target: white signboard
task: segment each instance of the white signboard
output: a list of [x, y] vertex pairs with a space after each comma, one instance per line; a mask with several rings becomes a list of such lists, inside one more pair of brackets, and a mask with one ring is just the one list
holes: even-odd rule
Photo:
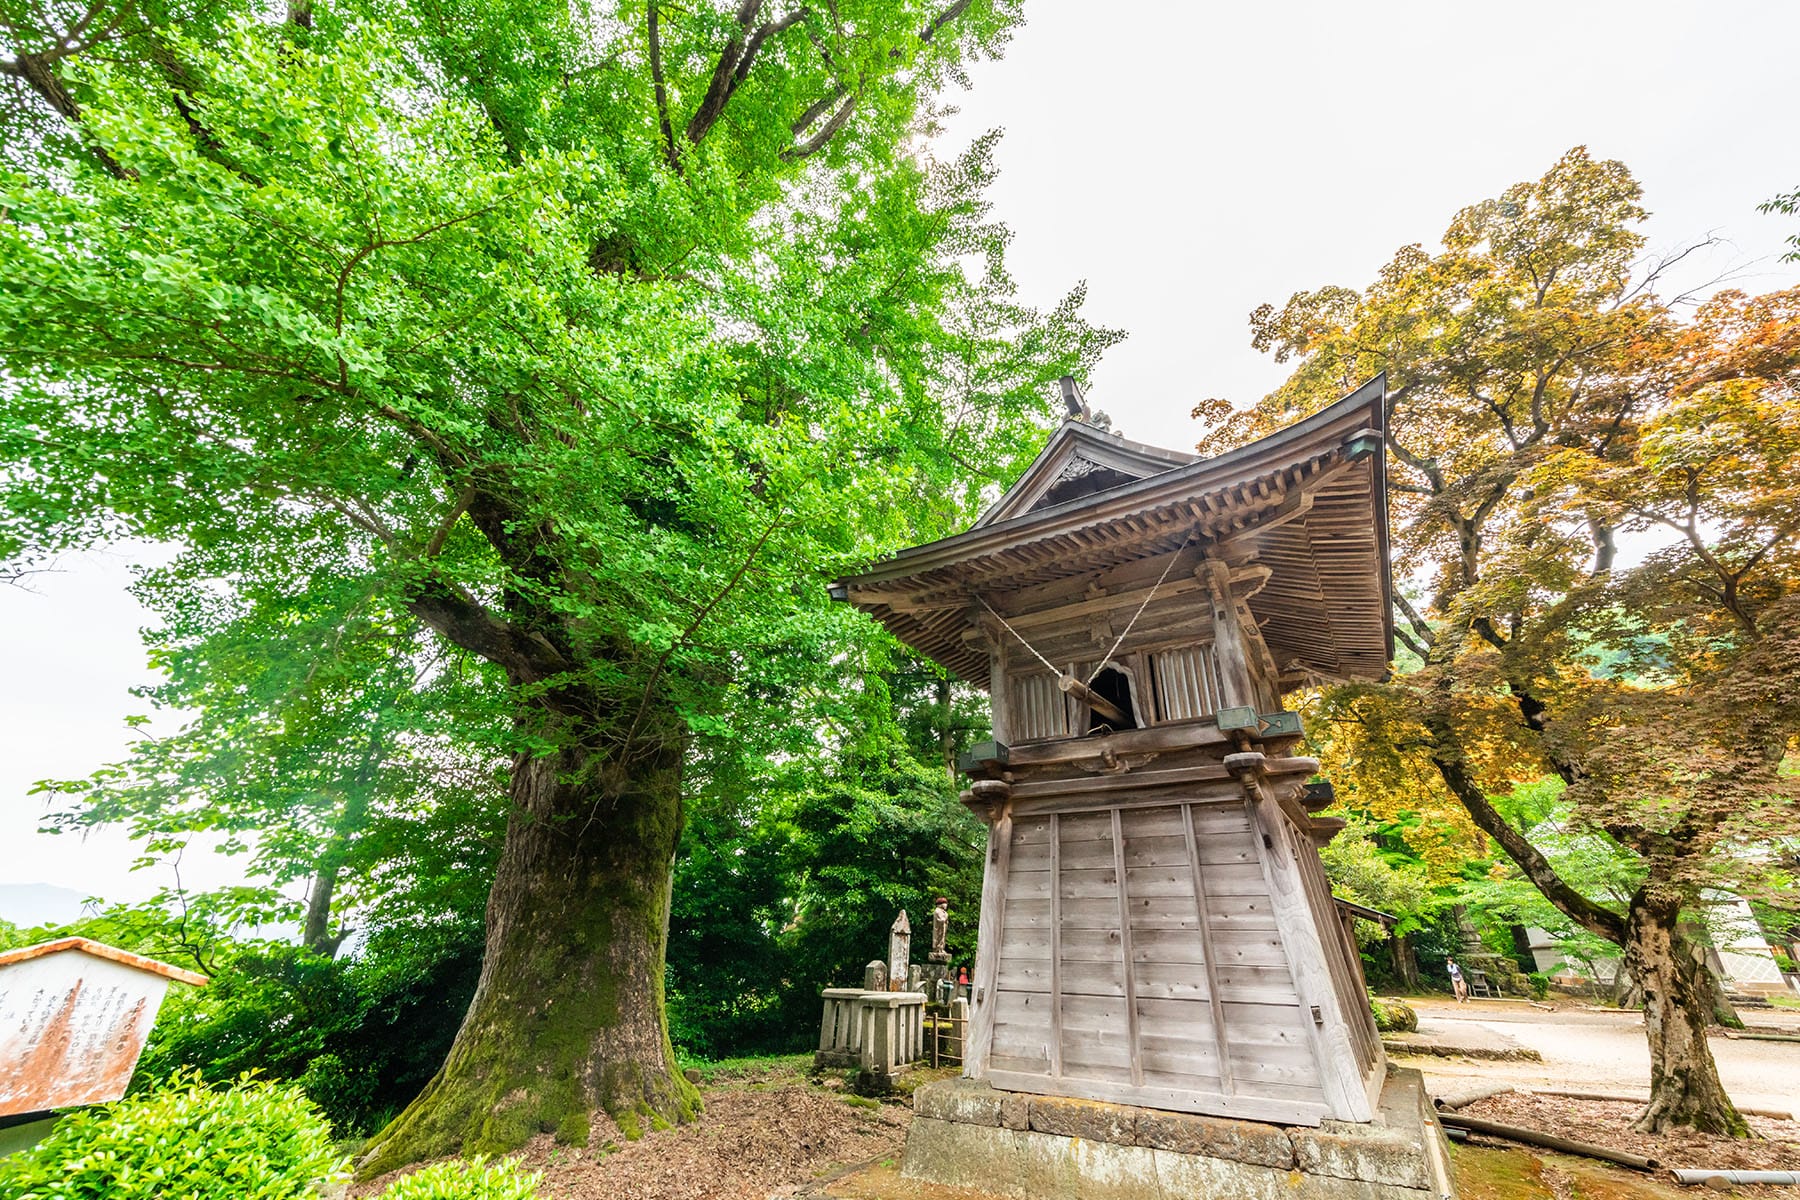
[[205, 977], [84, 939], [73, 938], [0, 954], [0, 1117], [114, 1100], [123, 1095], [170, 981], [205, 984]]

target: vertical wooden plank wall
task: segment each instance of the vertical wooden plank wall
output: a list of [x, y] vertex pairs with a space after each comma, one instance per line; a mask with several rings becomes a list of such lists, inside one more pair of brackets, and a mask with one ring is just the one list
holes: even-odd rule
[[1150, 656], [1160, 720], [1189, 720], [1211, 715], [1224, 705], [1220, 702], [1217, 670], [1210, 645], [1199, 645], [1156, 652]]
[[[1194, 783], [1186, 794], [1122, 803], [1101, 780], [1066, 789], [1067, 798], [1008, 801], [991, 825], [965, 1074], [1012, 1088], [1272, 1120], [1369, 1119], [1368, 1068], [1380, 1059], [1379, 1041], [1367, 1026], [1356, 964], [1338, 931], [1335, 906], [1310, 839], [1290, 821], [1262, 775], [1262, 754], [1228, 756], [1234, 777]], [[1233, 704], [1269, 711], [1280, 699], [1266, 651], [1244, 601], [1267, 574], [1208, 559], [1193, 573], [1212, 596], [1212, 639], [1128, 654], [1141, 721], [1195, 721]], [[1050, 671], [989, 629], [997, 734], [1017, 745], [1070, 736], [1081, 709], [1063, 695]], [[1040, 621], [1033, 640], [1056, 636]]]
[[1004, 924], [1013, 833], [1013, 822], [1010, 807], [1004, 807], [990, 825], [988, 852], [984, 866], [982, 899], [978, 927], [976, 968], [971, 987], [972, 1003], [964, 1057], [964, 1076], [981, 1079], [992, 1046], [998, 1002], [997, 975], [1006, 930]]
[[1311, 845], [1304, 845], [1267, 785], [1260, 780], [1261, 753], [1227, 757], [1226, 766], [1236, 767], [1232, 759], [1254, 760], [1240, 767], [1245, 793], [1250, 801], [1264, 849], [1262, 857], [1269, 897], [1292, 962], [1294, 983], [1313, 1040], [1326, 1101], [1341, 1119], [1363, 1121], [1371, 1118], [1374, 1110], [1361, 1054], [1356, 1049], [1348, 1023], [1357, 1013], [1345, 1011], [1331, 950], [1340, 940], [1335, 934], [1335, 920], [1321, 928], [1317, 921], [1303, 866]]
[[1295, 848], [1295, 857], [1331, 973], [1335, 990], [1359, 1063], [1366, 1071], [1384, 1056], [1367, 999], [1367, 993], [1353, 936], [1347, 937], [1321, 861], [1308, 838], [1289, 821], [1289, 833]]
[[1300, 1119], [1324, 1115], [1327, 1100], [1282, 929], [1269, 897], [1252, 821], [1240, 792], [1234, 801], [1107, 807], [1017, 817], [1012, 824], [1010, 863], [992, 1010], [991, 1050], [980, 1067], [1001, 1086], [1152, 1104], [1159, 1107]]

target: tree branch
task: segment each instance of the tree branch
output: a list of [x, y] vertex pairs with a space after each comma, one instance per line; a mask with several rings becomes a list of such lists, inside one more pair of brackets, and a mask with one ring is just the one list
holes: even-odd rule
[[764, 22], [751, 31], [749, 26], [760, 10], [763, 0], [745, 0], [737, 13], [740, 30], [722, 50], [707, 91], [685, 130], [689, 144], [698, 144], [722, 116], [737, 89], [744, 81], [765, 41], [797, 24], [810, 15], [810, 8], [802, 7], [774, 22]]
[[525, 631], [495, 616], [488, 608], [436, 578], [425, 580], [406, 601], [407, 609], [452, 643], [492, 661], [506, 670], [514, 683], [539, 682], [569, 671], [570, 662], [541, 634]]
[[201, 119], [198, 107], [199, 89], [192, 75], [160, 36], [150, 34], [150, 56], [170, 86], [170, 93], [177, 111], [188, 128], [201, 155], [258, 188], [265, 182], [244, 169], [226, 155], [220, 141]]
[[648, 47], [655, 100], [666, 160], [678, 177], [683, 173], [675, 145], [660, 43], [658, 9], [660, 0], [649, 0], [647, 12]]
[[1471, 628], [1484, 640], [1497, 649], [1504, 650], [1508, 643], [1507, 639], [1497, 629], [1490, 618], [1484, 615], [1473, 618], [1470, 623]]
[[971, 0], [957, 0], [939, 13], [919, 34], [919, 41], [929, 45], [942, 28], [962, 15], [970, 5]]
[[1762, 561], [1767, 555], [1800, 530], [1800, 520], [1795, 520], [1779, 527], [1771, 538], [1741, 563], [1734, 575], [1740, 581]]
[[840, 85], [834, 92], [810, 105], [790, 127], [792, 133], [797, 137], [808, 129], [846, 93], [847, 89]]
[[767, 527], [724, 587], [703, 606], [680, 635], [659, 658], [647, 682], [630, 726], [622, 744], [628, 751], [637, 733], [661, 675], [675, 652], [686, 644], [713, 610], [728, 597], [747, 574], [762, 549], [781, 523], [781, 519], [778, 515]]
[[1597, 578], [1610, 573], [1616, 556], [1617, 549], [1612, 526], [1590, 516], [1587, 523], [1591, 541], [1594, 547], [1595, 555], [1589, 574], [1590, 578]]
[[1431, 756], [1443, 779], [1478, 827], [1491, 836], [1531, 881], [1560, 911], [1585, 929], [1617, 945], [1623, 945], [1626, 935], [1625, 918], [1591, 901], [1564, 881], [1545, 857], [1495, 809], [1463, 761], [1452, 748], [1458, 744], [1446, 718], [1436, 714], [1425, 721], [1435, 743]]
[[851, 94], [813, 137], [797, 146], [784, 149], [779, 156], [785, 161], [801, 161], [822, 149], [848, 121], [856, 106], [858, 98], [857, 94]]
[[1402, 611], [1411, 625], [1416, 636], [1428, 646], [1435, 643], [1435, 634], [1429, 624], [1406, 597], [1396, 589], [1394, 593], [1394, 602]]
[[424, 558], [434, 558], [439, 554], [450, 531], [472, 502], [476, 493], [476, 487], [472, 484], [461, 493], [434, 532], [423, 552]]
[[[849, 120], [854, 113], [858, 100], [857, 94], [851, 93], [829, 118], [817, 134], [798, 145], [782, 151], [780, 157], [787, 162], [803, 161], [824, 148]], [[791, 131], [798, 138], [851, 90], [841, 83], [831, 95], [821, 98], [809, 106], [791, 126]], [[971, 0], [955, 0], [931, 20], [918, 34], [921, 44], [930, 45], [941, 30], [962, 15], [970, 6]], [[820, 51], [828, 67], [832, 66], [830, 55], [820, 45]], [[900, 51], [894, 50], [892, 54], [897, 57]]]
[[[0, 62], [0, 72], [21, 79], [72, 126], [81, 127], [80, 109], [53, 67], [53, 60], [37, 54], [20, 53], [15, 60]], [[88, 143], [84, 146], [104, 170], [120, 179], [136, 179], [136, 172], [121, 165], [102, 145]]]

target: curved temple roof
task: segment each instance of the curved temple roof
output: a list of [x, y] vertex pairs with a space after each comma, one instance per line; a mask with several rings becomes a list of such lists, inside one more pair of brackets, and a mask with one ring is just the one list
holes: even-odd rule
[[[867, 610], [898, 637], [970, 683], [986, 688], [989, 672], [986, 650], [963, 635], [976, 627], [977, 595], [1007, 613], [1005, 594], [1176, 550], [1191, 537], [1204, 550], [1234, 560], [1253, 559], [1272, 569], [1267, 584], [1249, 601], [1284, 681], [1380, 677], [1387, 669], [1393, 646], [1384, 467], [1385, 377], [1379, 376], [1348, 396], [1293, 425], [1226, 454], [1204, 459], [1132, 443], [1067, 422], [1005, 497], [967, 532], [911, 549], [833, 586], [833, 595]], [[1064, 498], [1083, 474], [1091, 475], [1101, 489]]]

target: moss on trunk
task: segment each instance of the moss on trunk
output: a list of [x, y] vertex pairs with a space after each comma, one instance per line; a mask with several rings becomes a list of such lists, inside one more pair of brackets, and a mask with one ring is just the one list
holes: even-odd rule
[[679, 748], [637, 757], [629, 774], [612, 765], [613, 756], [589, 748], [515, 761], [512, 788], [513, 811], [487, 909], [487, 942], [482, 974], [460, 1031], [439, 1073], [413, 1103], [372, 1141], [357, 1166], [364, 1178], [420, 1160], [452, 1153], [496, 1153], [514, 1150], [542, 1131], [571, 1144], [586, 1144], [592, 1112], [604, 1111], [627, 1130], [686, 1122], [699, 1113], [699, 1094], [675, 1068], [664, 1011], [663, 969], [672, 863], [681, 824]]
[[1642, 1133], [1662, 1133], [1681, 1126], [1724, 1136], [1749, 1137], [1750, 1131], [1722, 1086], [1706, 1038], [1712, 1007], [1706, 969], [1679, 939], [1678, 926], [1683, 898], [1678, 888], [1652, 879], [1633, 896], [1628, 914], [1624, 964], [1643, 993], [1646, 1030], [1652, 1061], [1651, 1099], [1634, 1127]]

